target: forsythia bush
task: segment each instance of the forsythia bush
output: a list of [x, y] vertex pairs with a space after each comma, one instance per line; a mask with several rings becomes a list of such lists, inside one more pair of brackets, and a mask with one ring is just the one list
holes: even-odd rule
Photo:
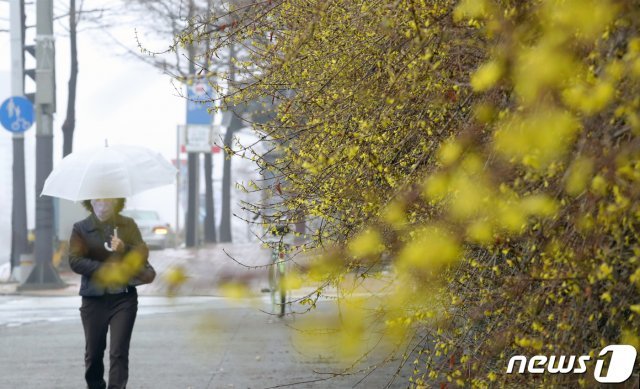
[[[251, 157], [278, 177], [278, 189], [268, 188], [280, 202], [276, 211], [296, 221], [306, 218], [314, 240], [309, 246], [325, 248], [327, 255], [315, 271], [327, 284], [339, 283], [347, 271], [374, 278], [381, 262], [390, 262], [394, 277], [371, 314], [393, 341], [411, 339], [412, 387], [452, 386], [497, 387], [523, 385], [589, 387], [596, 384], [592, 374], [504, 374], [511, 355], [596, 355], [607, 344], [631, 344], [640, 349], [640, 33], [640, 0], [431, 0], [368, 1], [364, 0], [283, 0], [242, 3], [225, 15], [216, 16], [217, 30], [195, 24], [179, 38], [185, 44], [207, 39], [218, 53], [230, 45], [250, 55], [247, 61], [235, 61], [238, 76], [228, 81], [233, 93], [224, 94], [225, 74], [219, 74], [222, 103], [231, 106], [258, 99], [276, 111], [275, 119], [254, 125], [275, 147], [275, 161], [254, 153]], [[371, 320], [354, 314], [352, 321]]]

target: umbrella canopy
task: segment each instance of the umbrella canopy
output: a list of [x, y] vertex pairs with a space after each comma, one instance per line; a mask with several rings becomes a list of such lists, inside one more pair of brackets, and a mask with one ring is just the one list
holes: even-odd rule
[[55, 167], [46, 180], [41, 194], [76, 201], [103, 198], [125, 198], [153, 188], [174, 183], [177, 171], [167, 160], [158, 153], [144, 147], [136, 146], [114, 145], [90, 150], [71, 153], [67, 156]]

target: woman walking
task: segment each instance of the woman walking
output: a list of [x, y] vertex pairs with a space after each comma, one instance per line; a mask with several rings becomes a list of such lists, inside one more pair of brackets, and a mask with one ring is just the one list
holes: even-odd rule
[[[85, 379], [89, 389], [125, 389], [128, 380], [129, 346], [137, 312], [137, 293], [135, 285], [152, 282], [156, 272], [148, 263], [148, 249], [133, 219], [120, 215], [125, 203], [124, 198], [85, 200], [83, 204], [91, 213], [87, 218], [74, 224], [70, 240], [69, 264], [73, 271], [82, 275], [79, 294], [83, 297], [80, 311], [85, 337]], [[109, 331], [110, 338], [108, 386], [104, 379], [104, 370], [103, 358], [106, 347], [106, 336]]]

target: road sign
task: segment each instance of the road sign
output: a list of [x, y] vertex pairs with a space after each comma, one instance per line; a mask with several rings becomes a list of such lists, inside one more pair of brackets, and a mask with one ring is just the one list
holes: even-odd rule
[[31, 127], [34, 121], [34, 114], [33, 105], [27, 98], [20, 96], [12, 96], [5, 100], [0, 107], [0, 122], [9, 132], [20, 133], [26, 131]]
[[220, 143], [220, 130], [218, 126], [210, 125], [195, 125], [192, 124], [184, 126], [178, 126], [178, 132], [180, 152], [185, 153], [219, 153], [222, 148], [215, 143]]
[[192, 85], [187, 87], [187, 124], [195, 124], [210, 125], [212, 121], [213, 116], [209, 113], [208, 109], [212, 107], [213, 91], [209, 84], [201, 81], [197, 81]]

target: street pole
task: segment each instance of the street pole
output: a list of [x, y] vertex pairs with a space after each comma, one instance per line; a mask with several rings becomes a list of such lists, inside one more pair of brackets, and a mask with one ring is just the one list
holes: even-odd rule
[[[205, 190], [204, 207], [205, 207], [204, 232], [204, 243], [217, 243], [216, 234], [215, 211], [214, 201], [213, 180], [213, 150], [210, 150], [204, 154], [204, 168]], [[205, 54], [204, 56], [205, 60], [204, 65], [208, 73], [211, 67], [210, 40], [206, 40]], [[211, 20], [212, 0], [207, 0], [207, 29]], [[206, 81], [209, 82], [209, 76], [207, 76]]]
[[53, 203], [53, 198], [49, 196], [40, 196], [45, 181], [52, 169], [53, 161], [53, 114], [55, 110], [55, 51], [53, 31], [53, 0], [38, 0], [36, 6], [36, 94], [35, 98], [36, 108], [36, 214], [35, 267], [25, 282], [19, 286], [19, 290], [60, 288], [66, 286], [59, 276], [52, 264], [53, 250], [53, 224], [54, 220]]
[[[193, 247], [197, 246], [198, 207], [199, 187], [198, 189], [199, 169], [199, 154], [194, 152], [188, 152], [187, 161], [188, 176], [187, 199], [187, 212], [185, 224], [185, 243], [186, 247]], [[195, 83], [195, 48], [192, 44], [187, 47], [189, 66], [189, 75]], [[189, 0], [188, 20], [192, 21], [195, 14], [195, 9], [194, 0]], [[188, 131], [189, 123], [187, 119], [186, 131]]]
[[[219, 242], [232, 242], [231, 211], [231, 185], [232, 181], [231, 172], [231, 155], [227, 155], [223, 162], [223, 171], [221, 217], [219, 232]], [[225, 149], [223, 153], [227, 153], [226, 148], [232, 149], [233, 145], [233, 137], [234, 131], [239, 130], [243, 125], [234, 112], [235, 105], [229, 110], [230, 120], [223, 141]], [[232, 43], [229, 47], [229, 60], [228, 64], [229, 68], [228, 94], [232, 94], [233, 89], [237, 86], [235, 85], [236, 77], [236, 69], [234, 61], [236, 56], [235, 46]]]
[[[20, 256], [27, 252], [27, 226], [25, 170], [24, 143], [24, 132], [14, 132], [12, 136], [13, 145], [12, 190], [12, 234], [10, 263], [11, 267], [11, 277], [12, 281], [18, 281], [17, 271], [20, 264]], [[11, 96], [24, 96], [24, 0], [11, 0], [10, 9], [11, 68], [12, 76], [11, 83]]]
[[176, 185], [175, 222], [175, 245], [177, 248], [179, 240], [178, 238], [180, 230], [180, 196], [182, 173], [182, 166], [180, 158], [180, 128], [181, 127], [177, 126], [176, 131], [176, 167], [178, 170], [176, 181]]

